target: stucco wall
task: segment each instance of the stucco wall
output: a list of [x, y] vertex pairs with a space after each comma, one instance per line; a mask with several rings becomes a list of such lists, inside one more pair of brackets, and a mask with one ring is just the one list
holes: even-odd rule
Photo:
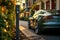
[[59, 11], [60, 9], [60, 0], [59, 1]]
[[60, 8], [60, 0], [56, 0], [56, 10], [59, 10]]

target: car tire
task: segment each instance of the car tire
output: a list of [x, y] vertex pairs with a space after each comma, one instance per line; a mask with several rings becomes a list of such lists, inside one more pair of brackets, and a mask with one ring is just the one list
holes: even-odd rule
[[31, 29], [30, 25], [29, 28], [30, 29]]
[[37, 27], [34, 31], [37, 35], [38, 33], [38, 29]]
[[28, 21], [28, 29], [31, 29], [30, 25], [30, 21]]
[[35, 29], [33, 29], [34, 31], [34, 33], [38, 34], [39, 32], [38, 24], [37, 24]]
[[34, 31], [34, 33], [39, 34], [39, 35], [43, 33], [42, 32], [41, 29], [36, 28]]
[[35, 28], [34, 32], [37, 34], [42, 34], [42, 29], [40, 25], [39, 24], [38, 22], [37, 27], [38, 28]]

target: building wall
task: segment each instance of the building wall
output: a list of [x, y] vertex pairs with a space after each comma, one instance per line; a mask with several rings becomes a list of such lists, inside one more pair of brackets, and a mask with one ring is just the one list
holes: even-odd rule
[[[60, 10], [60, 0], [49, 0], [45, 2], [44, 3], [44, 9], [49, 10], [54, 10], [52, 9]], [[42, 6], [41, 5], [43, 4], [40, 4], [39, 8], [40, 6], [40, 10]], [[39, 1], [40, 0], [36, 0], [38, 4]]]
[[28, 0], [28, 5], [30, 8], [33, 4], [33, 0]]
[[35, 0], [36, 5], [37, 4], [35, 8], [36, 12], [37, 11], [41, 9], [41, 0]]
[[[55, 10], [60, 10], [60, 0], [49, 0], [45, 2], [44, 3], [44, 9], [48, 10], [52, 9], [50, 10], [57, 9]], [[36, 0], [36, 3], [40, 2], [39, 6], [36, 7], [38, 8], [39, 7], [38, 11], [39, 10], [40, 10], [42, 6], [41, 7], [42, 3], [41, 5], [41, 0]], [[29, 6], [32, 6], [33, 4], [33, 0], [29, 0]]]
[[30, 7], [34, 4], [36, 0], [28, 0], [28, 6]]
[[59, 10], [59, 0], [56, 0], [56, 10]]
[[59, 1], [59, 11], [60, 9], [60, 0]]

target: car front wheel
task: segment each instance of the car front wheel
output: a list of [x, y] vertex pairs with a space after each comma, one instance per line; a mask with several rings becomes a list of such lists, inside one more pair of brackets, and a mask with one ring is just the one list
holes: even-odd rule
[[38, 33], [38, 28], [37, 27], [34, 31], [37, 35], [39, 32]]
[[34, 32], [37, 34], [41, 34], [42, 32], [42, 30], [38, 28], [34, 29]]

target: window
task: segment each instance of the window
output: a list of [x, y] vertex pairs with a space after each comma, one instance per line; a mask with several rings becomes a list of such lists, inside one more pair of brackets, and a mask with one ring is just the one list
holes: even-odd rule
[[46, 4], [46, 10], [50, 10], [50, 1], [47, 1]]
[[52, 9], [56, 9], [56, 0], [50, 0], [52, 1], [51, 4], [52, 4], [51, 7]]
[[44, 9], [44, 2], [42, 2], [41, 5], [41, 9]]
[[56, 9], [56, 0], [48, 0], [46, 3], [46, 9], [48, 10], [52, 9]]

